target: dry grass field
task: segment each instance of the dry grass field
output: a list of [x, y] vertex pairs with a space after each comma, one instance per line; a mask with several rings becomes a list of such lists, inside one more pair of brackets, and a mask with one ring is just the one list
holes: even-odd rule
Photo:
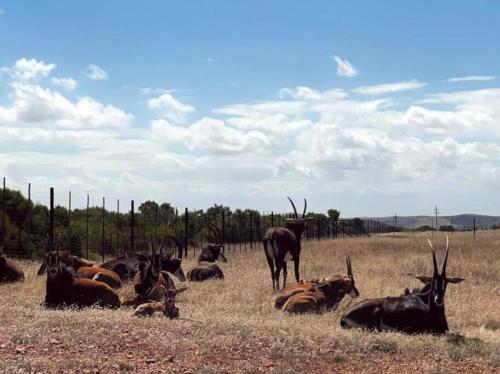
[[[466, 278], [465, 282], [448, 287], [446, 301], [448, 322], [452, 330], [463, 335], [464, 339], [426, 335], [411, 336], [394, 333], [376, 333], [343, 330], [339, 324], [341, 313], [354, 301], [347, 296], [335, 311], [319, 315], [288, 316], [273, 308], [273, 295], [268, 267], [261, 249], [232, 253], [232, 247], [226, 264], [221, 264], [227, 280], [187, 285], [189, 289], [178, 297], [181, 319], [169, 320], [161, 317], [146, 319], [133, 318], [131, 309], [109, 310], [96, 309], [53, 311], [39, 306], [44, 297], [45, 277], [36, 277], [37, 263], [24, 263], [27, 279], [24, 283], [0, 286], [0, 372], [149, 372], [233, 373], [242, 372], [298, 373], [357, 373], [380, 372], [411, 373], [498, 372], [500, 363], [500, 236], [486, 231], [473, 240], [470, 233], [452, 235], [448, 274]], [[361, 295], [359, 299], [401, 294], [405, 287], [415, 287], [420, 284], [407, 273], [431, 274], [432, 260], [425, 236], [397, 236], [388, 235], [369, 238], [332, 240], [306, 243], [302, 253], [301, 276], [305, 279], [345, 273], [345, 254], [351, 255], [356, 283]], [[433, 239], [438, 251], [438, 260], [442, 261], [444, 238], [441, 234]], [[129, 285], [119, 292], [122, 296], [132, 293]], [[191, 257], [183, 266], [186, 272], [194, 261]]]

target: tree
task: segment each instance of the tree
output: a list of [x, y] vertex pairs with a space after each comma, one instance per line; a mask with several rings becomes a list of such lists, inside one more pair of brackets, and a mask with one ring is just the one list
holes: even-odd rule
[[329, 209], [327, 212], [328, 215], [330, 219], [332, 219], [334, 221], [338, 221], [340, 215], [340, 211], [339, 211], [335, 209]]

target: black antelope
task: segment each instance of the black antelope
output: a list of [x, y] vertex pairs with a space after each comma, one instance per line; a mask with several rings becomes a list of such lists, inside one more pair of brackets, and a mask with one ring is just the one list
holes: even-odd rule
[[47, 272], [45, 306], [52, 308], [75, 305], [81, 307], [91, 306], [96, 305], [104, 307], [116, 308], [120, 306], [120, 301], [118, 296], [111, 287], [104, 283], [88, 279], [82, 279], [76, 276], [71, 268], [65, 266], [61, 259], [60, 253], [56, 251], [46, 252], [44, 261]]
[[[152, 260], [152, 256], [153, 255], [135, 252], [133, 253], [128, 253], [114, 258], [100, 265], [100, 267], [111, 270], [118, 274], [121, 279], [125, 280], [133, 278], [137, 272], [141, 263], [146, 264]], [[161, 270], [171, 273], [179, 280], [183, 282], [186, 278], [181, 265], [182, 261], [181, 258], [174, 257], [174, 254], [171, 250], [166, 253], [163, 253], [161, 257]], [[164, 238], [165, 240], [169, 239], [173, 241], [177, 247], [178, 253], [182, 254], [182, 247], [178, 239], [174, 236], [170, 235], [166, 235]]]
[[390, 297], [364, 300], [350, 307], [341, 318], [341, 326], [345, 328], [358, 328], [382, 331], [397, 331], [407, 333], [420, 333], [427, 332], [441, 334], [448, 332], [448, 325], [445, 314], [444, 298], [448, 283], [457, 283], [462, 282], [464, 278], [450, 278], [446, 276], [446, 269], [449, 251], [449, 241], [447, 236], [446, 241], [446, 252], [441, 272], [439, 273], [434, 246], [428, 238], [428, 241], [432, 251], [433, 269], [433, 276], [417, 276], [416, 278], [425, 284], [423, 288], [410, 293], [408, 292], [398, 297]]
[[287, 197], [292, 205], [294, 212], [294, 218], [286, 220], [285, 227], [272, 227], [268, 229], [263, 238], [263, 244], [266, 257], [271, 273], [272, 281], [274, 290], [279, 290], [279, 274], [283, 268], [283, 287], [286, 287], [287, 269], [286, 260], [294, 260], [295, 279], [298, 283], [300, 279], [299, 270], [301, 246], [301, 239], [305, 224], [308, 219], [306, 218], [307, 202], [304, 198], [304, 208], [301, 218], [298, 214], [294, 204], [291, 198]]
[[[167, 271], [163, 270], [165, 258], [163, 252], [164, 243], [168, 236], [164, 236], [159, 246], [159, 251], [152, 239], [150, 243], [152, 254], [148, 262], [140, 262], [137, 271], [134, 276], [133, 281], [136, 295], [123, 301], [123, 305], [129, 306], [130, 305], [136, 306], [148, 301], [160, 301], [163, 295], [162, 288], [174, 290], [179, 293], [185, 290], [185, 288], [181, 288], [177, 290], [173, 281], [170, 277]], [[182, 274], [182, 280], [186, 280], [184, 274], [181, 269], [181, 273], [177, 272], [179, 278]], [[177, 271], [180, 266], [180, 261], [178, 266]], [[180, 245], [177, 240], [176, 244]], [[169, 268], [170, 271], [174, 270]]]
[[340, 302], [347, 294], [353, 298], [359, 297], [359, 292], [355, 284], [350, 257], [346, 256], [347, 276], [341, 275], [326, 278], [318, 281], [306, 282], [288, 287], [280, 291], [274, 306], [280, 308], [284, 311], [295, 313], [318, 312], [325, 309], [327, 310], [336, 308]]
[[210, 279], [218, 279], [223, 280], [224, 276], [223, 272], [217, 264], [208, 262], [200, 262], [193, 268], [189, 270], [187, 274], [187, 278], [189, 281], [200, 282]]
[[221, 233], [218, 227], [209, 223], [207, 226], [214, 236], [215, 243], [210, 243], [203, 247], [199, 256], [198, 259], [199, 262], [215, 262], [216, 260], [220, 260], [223, 262], [227, 262], [227, 260], [223, 253], [224, 245], [221, 241], [222, 241]]
[[25, 278], [24, 274], [22, 270], [15, 262], [10, 259], [6, 258], [4, 254], [0, 250], [0, 283], [8, 283], [20, 281], [23, 281]]
[[170, 319], [179, 318], [179, 309], [175, 305], [175, 298], [178, 291], [173, 289], [165, 289], [164, 287], [160, 287], [164, 294], [164, 302], [156, 301], [152, 301], [141, 304], [134, 310], [134, 315], [141, 317], [152, 316], [158, 314], [162, 314]]

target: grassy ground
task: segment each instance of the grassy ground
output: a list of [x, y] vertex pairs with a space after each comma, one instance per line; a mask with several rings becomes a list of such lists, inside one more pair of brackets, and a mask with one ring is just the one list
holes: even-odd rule
[[[425, 373], [494, 372], [500, 369], [500, 236], [486, 231], [474, 240], [469, 233], [452, 235], [448, 274], [467, 278], [464, 283], [449, 286], [446, 300], [448, 321], [451, 329], [465, 336], [464, 340], [425, 335], [409, 336], [393, 333], [373, 333], [343, 330], [339, 324], [340, 315], [353, 300], [346, 296], [338, 310], [320, 315], [287, 316], [272, 308], [273, 295], [268, 267], [261, 249], [233, 253], [231, 248], [229, 263], [221, 265], [227, 280], [187, 285], [189, 289], [178, 297], [181, 320], [168, 320], [163, 318], [141, 319], [133, 317], [130, 309], [115, 310], [51, 311], [38, 306], [44, 297], [45, 278], [36, 276], [36, 263], [23, 263], [28, 279], [23, 283], [0, 286], [0, 372], [172, 372], [213, 373], [258, 372], [287, 373], [310, 372], [421, 372]], [[301, 277], [305, 279], [345, 273], [345, 254], [351, 255], [356, 283], [361, 295], [359, 299], [402, 294], [404, 287], [415, 287], [420, 284], [406, 273], [431, 274], [432, 260], [424, 236], [396, 236], [389, 235], [360, 239], [344, 239], [306, 243], [302, 251]], [[442, 261], [444, 237], [438, 236], [433, 239], [438, 251], [438, 260]], [[131, 294], [129, 285], [119, 292], [121, 296]], [[195, 262], [192, 258], [184, 264], [185, 271]]]

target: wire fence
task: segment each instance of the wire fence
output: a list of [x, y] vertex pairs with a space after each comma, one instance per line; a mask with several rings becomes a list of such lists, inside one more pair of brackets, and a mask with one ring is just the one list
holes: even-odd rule
[[[52, 189], [49, 207], [31, 201], [31, 183], [27, 187], [27, 197], [19, 191], [7, 188], [4, 177], [0, 198], [0, 246], [5, 253], [11, 256], [29, 258], [38, 257], [56, 241], [59, 249], [66, 250], [76, 255], [92, 258], [123, 254], [128, 251], [149, 251], [150, 239], [170, 235], [176, 236], [181, 244], [182, 250], [178, 255], [183, 257], [194, 256], [208, 242], [223, 242], [225, 252], [249, 250], [261, 247], [263, 234], [271, 227], [284, 226], [286, 219], [292, 217], [292, 213], [261, 212], [251, 209], [238, 209], [232, 210], [228, 207], [216, 204], [206, 209], [192, 210], [185, 208], [180, 210], [168, 203], [159, 204], [153, 201], [146, 201], [138, 204], [134, 201], [106, 200], [103, 196], [99, 205], [91, 204], [90, 194], [83, 195], [87, 205], [83, 208], [72, 209], [74, 193], [70, 192], [58, 194], [56, 199]], [[379, 233], [388, 233], [402, 229], [376, 220], [356, 218], [343, 220], [336, 215], [329, 216], [324, 214], [309, 213], [303, 236], [304, 241], [332, 238], [351, 238]], [[214, 237], [209, 225], [216, 226], [220, 232], [220, 237]], [[174, 242], [169, 242], [170, 248], [176, 250]]]

